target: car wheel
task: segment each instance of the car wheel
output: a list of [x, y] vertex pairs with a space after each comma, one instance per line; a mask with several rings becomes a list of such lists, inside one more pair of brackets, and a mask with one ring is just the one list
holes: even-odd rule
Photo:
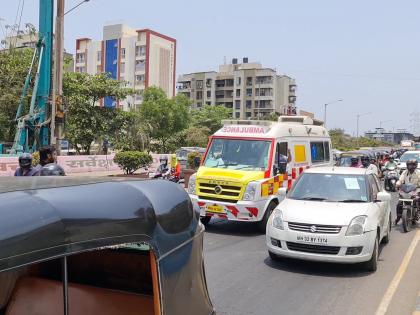
[[266, 231], [266, 226], [270, 216], [274, 209], [276, 208], [277, 204], [276, 202], [272, 201], [267, 208], [261, 221], [259, 222], [258, 223], [258, 228], [260, 231], [261, 232], [265, 233]]
[[388, 244], [390, 240], [391, 235], [391, 231], [392, 225], [391, 214], [389, 217], [389, 222], [386, 236], [382, 239], [382, 243], [384, 244]]
[[371, 272], [375, 272], [377, 269], [377, 264], [379, 252], [379, 245], [378, 236], [377, 234], [375, 241], [375, 243], [371, 259], [368, 261], [364, 263], [364, 269]]
[[203, 216], [205, 217], [200, 217], [200, 220], [203, 225], [207, 226], [209, 223], [211, 219], [211, 217], [209, 216]]
[[279, 256], [269, 251], [268, 251], [270, 259], [274, 261], [280, 261], [281, 259]]

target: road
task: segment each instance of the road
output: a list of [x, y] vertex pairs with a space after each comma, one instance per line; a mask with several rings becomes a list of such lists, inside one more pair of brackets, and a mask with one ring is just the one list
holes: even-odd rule
[[[206, 274], [211, 297], [218, 315], [225, 315], [326, 314], [376, 314], [380, 306], [389, 314], [412, 314], [416, 306], [417, 297], [420, 290], [420, 243], [415, 249], [412, 256], [403, 260], [412, 242], [420, 233], [420, 228], [409, 233], [403, 233], [401, 224], [393, 228], [390, 244], [381, 247], [380, 259], [377, 272], [373, 273], [363, 272], [358, 265], [339, 265], [309, 262], [286, 259], [280, 262], [273, 262], [268, 256], [265, 244], [265, 235], [258, 232], [255, 226], [244, 223], [221, 221], [214, 221], [207, 227], [204, 247]], [[396, 204], [396, 195], [392, 202]]]

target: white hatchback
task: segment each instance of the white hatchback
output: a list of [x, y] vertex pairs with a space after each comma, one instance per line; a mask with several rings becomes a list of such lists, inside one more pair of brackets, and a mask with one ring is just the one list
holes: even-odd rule
[[266, 233], [266, 241], [271, 259], [278, 260], [282, 256], [300, 259], [342, 263], [358, 263], [363, 262], [366, 269], [372, 271], [376, 271], [380, 242], [388, 243], [391, 231], [391, 195], [384, 191], [376, 175], [362, 168], [334, 167], [320, 167], [306, 170], [300, 177], [285, 199], [274, 210], [267, 224]]

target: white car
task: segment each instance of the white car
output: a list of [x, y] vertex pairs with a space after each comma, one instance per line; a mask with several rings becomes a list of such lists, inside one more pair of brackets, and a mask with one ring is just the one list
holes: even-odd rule
[[276, 261], [282, 256], [307, 260], [343, 263], [358, 263], [363, 262], [366, 269], [372, 271], [376, 271], [380, 242], [389, 243], [391, 228], [391, 195], [383, 190], [377, 177], [372, 172], [362, 168], [334, 167], [319, 167], [306, 170], [301, 176], [286, 197], [274, 210], [267, 224], [266, 233], [266, 241], [270, 257]]

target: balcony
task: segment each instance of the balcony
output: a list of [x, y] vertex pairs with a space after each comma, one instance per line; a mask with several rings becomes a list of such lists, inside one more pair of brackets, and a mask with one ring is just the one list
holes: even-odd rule
[[289, 86], [289, 92], [292, 93], [296, 92], [296, 87], [298, 87], [294, 84], [290, 85]]
[[296, 96], [289, 96], [288, 100], [289, 98], [289, 103], [295, 103], [296, 101]]

